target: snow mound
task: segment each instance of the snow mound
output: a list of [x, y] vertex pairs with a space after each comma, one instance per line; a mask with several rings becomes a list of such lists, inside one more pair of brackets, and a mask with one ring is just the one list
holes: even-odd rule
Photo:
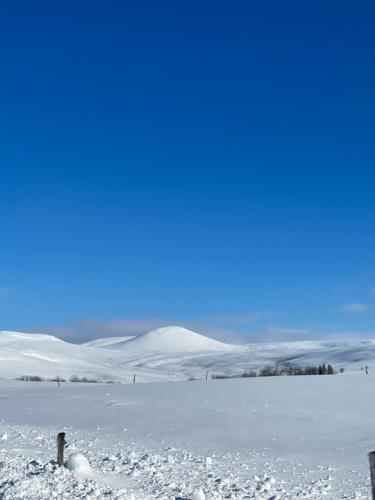
[[200, 334], [178, 326], [170, 326], [156, 329], [127, 341], [121, 346], [125, 353], [141, 355], [152, 352], [169, 353], [220, 351], [228, 351], [233, 350], [233, 346], [218, 341]]
[[66, 468], [78, 474], [87, 474], [91, 472], [91, 468], [89, 463], [86, 457], [82, 453], [76, 452], [78, 453], [72, 453], [68, 458], [65, 464]]
[[192, 499], [195, 500], [205, 500], [206, 498], [206, 496], [202, 488], [200, 488], [194, 491]]

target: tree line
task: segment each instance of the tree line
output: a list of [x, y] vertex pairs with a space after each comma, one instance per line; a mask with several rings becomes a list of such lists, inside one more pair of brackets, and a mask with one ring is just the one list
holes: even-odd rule
[[[99, 380], [86, 377], [80, 377], [76, 375], [73, 375], [67, 380], [64, 378], [58, 376], [53, 378], [45, 378], [38, 375], [23, 375], [15, 379], [20, 381], [43, 382], [55, 382], [60, 383], [64, 382], [79, 383], [77, 382], [84, 383], [99, 383]], [[106, 383], [113, 383], [113, 381], [106, 381]]]
[[[267, 365], [257, 371], [251, 370], [246, 371], [239, 375], [217, 374], [212, 374], [210, 379], [218, 380], [218, 379], [241, 378], [269, 377], [272, 376], [291, 376], [314, 375], [333, 375], [338, 373], [333, 366], [334, 365], [323, 363], [316, 366], [312, 365], [303, 367], [299, 366], [295, 366], [288, 364], [281, 364], [279, 363], [275, 365]], [[344, 368], [340, 368], [338, 372], [342, 373], [344, 372]]]

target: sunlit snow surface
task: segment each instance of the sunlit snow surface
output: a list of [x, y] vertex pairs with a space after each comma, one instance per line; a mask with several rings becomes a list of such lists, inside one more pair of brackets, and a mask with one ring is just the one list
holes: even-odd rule
[[255, 343], [247, 345], [232, 345], [223, 343], [180, 327], [167, 327], [158, 329], [136, 337], [119, 337], [100, 339], [81, 345], [65, 342], [49, 335], [27, 334], [16, 332], [0, 332], [0, 377], [13, 379], [25, 375], [38, 375], [45, 378], [60, 377], [69, 378], [74, 375], [105, 381], [113, 380], [131, 384], [135, 372], [137, 382], [168, 381], [186, 380], [191, 377], [204, 378], [207, 371], [210, 375], [217, 374], [238, 375], [246, 371], [260, 368], [267, 364], [274, 364], [278, 362], [289, 363], [305, 366], [313, 364], [332, 363], [337, 370], [342, 367], [349, 371], [359, 371], [364, 365], [375, 366], [375, 341], [336, 342], [309, 341], [305, 342]]
[[[287, 377], [125, 385], [117, 384], [65, 384], [59, 389], [57, 384], [8, 381], [0, 381], [0, 499], [48, 499], [53, 498], [154, 499], [285, 499], [312, 498], [317, 499], [370, 498], [367, 465], [367, 453], [375, 448], [374, 418], [375, 400], [372, 396], [375, 380], [371, 369], [369, 375], [359, 372], [333, 376]], [[56, 458], [56, 434], [65, 430], [68, 444], [66, 455], [74, 455], [77, 467], [59, 468], [51, 461]]]

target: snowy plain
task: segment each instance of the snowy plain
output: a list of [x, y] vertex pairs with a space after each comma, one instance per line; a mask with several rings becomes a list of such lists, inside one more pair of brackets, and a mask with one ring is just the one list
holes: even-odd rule
[[[341, 499], [370, 499], [367, 453], [375, 448], [374, 416], [375, 400], [372, 396], [375, 378], [358, 371], [334, 376], [287, 377], [136, 384], [65, 384], [59, 389], [55, 383], [0, 381], [0, 498], [4, 500], [15, 499], [46, 500], [50, 498], [167, 499], [193, 500], [235, 498], [276, 499], [314, 498]], [[52, 461], [56, 456], [56, 434], [65, 431], [68, 444], [66, 456], [81, 452], [91, 465], [79, 471], [56, 467]]]

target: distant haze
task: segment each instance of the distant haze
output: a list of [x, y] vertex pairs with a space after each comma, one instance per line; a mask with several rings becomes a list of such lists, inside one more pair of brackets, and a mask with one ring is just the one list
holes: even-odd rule
[[220, 316], [197, 320], [189, 320], [178, 322], [172, 319], [152, 318], [116, 318], [108, 320], [81, 320], [62, 325], [43, 325], [22, 329], [32, 333], [47, 333], [67, 341], [75, 343], [82, 343], [97, 339], [103, 339], [113, 337], [137, 336], [155, 329], [176, 324], [209, 336], [217, 340], [234, 344], [239, 344], [251, 342], [277, 342], [315, 340], [341, 340], [345, 341], [375, 338], [375, 330], [368, 329], [348, 330], [343, 330], [335, 326], [328, 325], [325, 330], [318, 330], [277, 326], [272, 321], [277, 312], [265, 311], [244, 316]]

